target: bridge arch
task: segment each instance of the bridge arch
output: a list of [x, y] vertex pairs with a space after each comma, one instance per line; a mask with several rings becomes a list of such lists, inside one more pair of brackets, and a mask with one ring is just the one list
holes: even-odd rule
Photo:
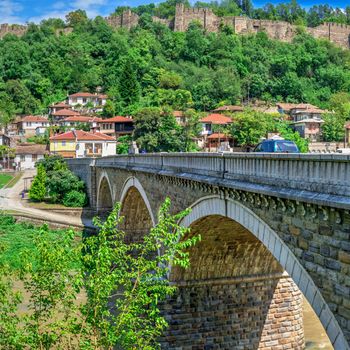
[[[264, 246], [258, 248], [267, 261], [264, 265], [264, 261], [260, 261], [261, 270], [254, 272], [268, 274], [272, 277], [280, 273], [282, 278], [286, 278], [290, 277], [298, 288], [304, 295], [312, 307], [323, 326], [335, 350], [349, 349], [347, 342], [341, 329], [335, 317], [318, 289], [310, 276], [297, 259], [293, 253], [277, 234], [265, 222], [249, 209], [238, 202], [231, 200], [223, 199], [217, 196], [212, 196], [201, 199], [192, 205], [192, 210], [190, 214], [182, 220], [181, 224], [187, 227], [194, 227], [199, 234], [201, 229], [208, 232], [212, 218], [216, 220], [216, 227], [213, 228], [219, 232], [219, 227], [225, 225], [230, 230], [234, 230], [242, 233], [242, 242], [251, 239], [254, 247], [254, 239]], [[193, 271], [180, 271], [177, 267], [171, 270], [170, 279], [181, 286], [182, 283], [193, 280], [194, 276]], [[243, 261], [243, 274], [251, 268], [249, 265], [249, 259], [259, 258], [255, 253], [258, 250], [252, 250], [249, 255], [246, 251], [241, 262]], [[205, 249], [203, 249], [195, 258], [199, 265], [205, 263], [206, 255]], [[217, 276], [210, 276], [210, 266], [216, 262], [212, 261], [207, 264], [204, 272], [208, 278]], [[277, 265], [272, 262], [271, 257], [282, 268], [279, 272]], [[264, 266], [272, 267], [272, 270], [264, 270]], [[220, 236], [211, 238], [214, 240], [221, 240]], [[225, 264], [229, 264], [229, 258], [225, 257]], [[194, 293], [193, 286], [191, 284], [192, 294]], [[183, 295], [179, 297], [185, 298], [189, 296]], [[216, 264], [216, 270], [220, 270]], [[218, 276], [223, 279], [226, 276]], [[220, 245], [221, 249], [225, 245]]]
[[114, 202], [113, 197], [114, 199], [112, 187], [108, 176], [107, 174], [103, 173], [98, 184], [97, 199], [97, 211], [98, 215], [103, 216], [107, 216], [109, 212], [113, 209]]
[[125, 182], [122, 189], [120, 199], [121, 206], [120, 215], [124, 217], [124, 221], [120, 224], [120, 228], [126, 232], [127, 240], [135, 240], [140, 241], [145, 234], [148, 233], [151, 228], [154, 227], [156, 222], [148, 199], [145, 191], [138, 179], [134, 177], [129, 177]]

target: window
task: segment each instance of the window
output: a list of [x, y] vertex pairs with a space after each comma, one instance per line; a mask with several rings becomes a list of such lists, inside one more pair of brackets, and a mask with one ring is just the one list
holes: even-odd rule
[[23, 162], [25, 161], [25, 155], [20, 155], [20, 161]]
[[33, 124], [31, 122], [27, 122], [27, 126], [29, 127]]
[[66, 146], [66, 141], [62, 141], [62, 146]]
[[83, 98], [83, 103], [86, 103], [87, 101], [87, 99], [85, 98]]
[[35, 154], [32, 155], [32, 159], [35, 163], [37, 160], [37, 155]]

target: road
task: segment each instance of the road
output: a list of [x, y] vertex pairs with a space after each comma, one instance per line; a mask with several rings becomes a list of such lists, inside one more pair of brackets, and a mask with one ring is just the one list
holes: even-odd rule
[[24, 178], [30, 178], [35, 176], [36, 170], [25, 170], [22, 176], [18, 182], [11, 188], [4, 188], [0, 189], [0, 210], [6, 210], [15, 211], [22, 214], [28, 215], [34, 219], [46, 220], [60, 224], [68, 225], [67, 224], [77, 227], [92, 227], [92, 223], [90, 219], [83, 219], [79, 217], [75, 217], [48, 211], [24, 206], [23, 202], [21, 198], [21, 193], [24, 188]]

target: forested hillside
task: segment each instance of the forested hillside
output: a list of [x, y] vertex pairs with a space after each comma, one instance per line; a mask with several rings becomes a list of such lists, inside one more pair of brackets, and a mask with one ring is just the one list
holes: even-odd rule
[[55, 30], [65, 25], [61, 20], [46, 20], [40, 25], [31, 24], [27, 33], [21, 38], [9, 35], [0, 41], [0, 113], [2, 120], [11, 118], [17, 113], [29, 114], [44, 112], [50, 103], [63, 100], [68, 93], [84, 90], [93, 92], [99, 87], [112, 98], [105, 108], [104, 115], [131, 114], [145, 106], [168, 106], [174, 109], [194, 108], [200, 111], [210, 110], [220, 104], [233, 104], [254, 99], [269, 101], [309, 102], [324, 108], [331, 108], [331, 101], [338, 92], [350, 93], [350, 52], [337, 48], [328, 42], [318, 41], [304, 33], [302, 29], [292, 44], [269, 40], [263, 32], [253, 36], [236, 36], [230, 28], [223, 27], [220, 33], [204, 33], [201, 27], [195, 23], [184, 33], [174, 32], [159, 23], [152, 23], [151, 17], [146, 14], [142, 16], [139, 26], [130, 31], [114, 30], [100, 17], [89, 21], [82, 10], [67, 15], [67, 23], [74, 28], [72, 33], [58, 36]]

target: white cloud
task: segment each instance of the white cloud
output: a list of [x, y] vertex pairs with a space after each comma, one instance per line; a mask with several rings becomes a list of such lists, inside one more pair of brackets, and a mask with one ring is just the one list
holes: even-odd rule
[[21, 4], [16, 1], [10, 0], [0, 0], [0, 6], [1, 22], [4, 23], [11, 23], [9, 24], [18, 23], [22, 23], [22, 19], [18, 16], [18, 12], [22, 10], [22, 8]]

